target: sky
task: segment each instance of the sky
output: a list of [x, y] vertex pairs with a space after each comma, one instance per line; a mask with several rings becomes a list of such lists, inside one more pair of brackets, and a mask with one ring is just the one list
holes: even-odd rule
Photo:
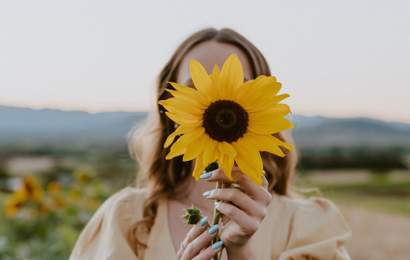
[[82, 110], [92, 112], [120, 110], [129, 111], [149, 110], [154, 104], [154, 83], [156, 77], [179, 43], [193, 32], [206, 27], [222, 28], [227, 27], [237, 30], [255, 44], [267, 58], [273, 73], [283, 85], [283, 91], [291, 95], [287, 102], [295, 114], [341, 117], [369, 117], [392, 121], [410, 122], [410, 0], [382, 1], [375, 0], [315, 1], [290, 0], [286, 1], [177, 1], [156, 0], [144, 1], [101, 1], [78, 0], [62, 1], [48, 0], [24, 1], [0, 0], [0, 105], [8, 105], [39, 108], [57, 108], [67, 110]]

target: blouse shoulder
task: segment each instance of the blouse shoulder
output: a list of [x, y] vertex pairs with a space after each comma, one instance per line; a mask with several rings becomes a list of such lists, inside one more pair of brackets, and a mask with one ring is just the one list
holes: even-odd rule
[[351, 236], [351, 231], [343, 216], [333, 202], [327, 199], [319, 197], [313, 197], [308, 199], [300, 198], [284, 198], [286, 205], [292, 209], [291, 219], [290, 221], [288, 239], [285, 251], [279, 257], [280, 260], [296, 259], [307, 259], [306, 256], [309, 256], [308, 259], [329, 259], [345, 260], [350, 258], [344, 246], [347, 241]]
[[144, 198], [146, 193], [146, 189], [140, 189], [132, 187], [126, 187], [114, 194], [104, 201], [94, 214], [82, 231], [70, 255], [70, 260], [101, 259], [137, 259], [130, 246], [127, 239], [129, 229], [136, 221], [142, 217], [142, 207]]

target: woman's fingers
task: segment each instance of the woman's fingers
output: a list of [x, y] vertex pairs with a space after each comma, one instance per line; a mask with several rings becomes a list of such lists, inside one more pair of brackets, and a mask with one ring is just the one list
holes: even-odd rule
[[[272, 196], [267, 189], [268, 182], [263, 175], [263, 185], [258, 185], [252, 181], [249, 177], [242, 173], [237, 166], [234, 166], [232, 170], [232, 175], [235, 181], [245, 193], [255, 200], [260, 201], [265, 205], [267, 205], [270, 203]], [[217, 181], [222, 181], [225, 183], [232, 183], [232, 181], [228, 179], [221, 169], [218, 169], [201, 175], [201, 179], [214, 182]]]
[[[220, 168], [217, 169], [209, 172], [205, 172], [199, 177], [204, 180], [213, 182], [218, 181], [222, 181], [225, 183], [232, 183], [233, 181], [228, 178], [223, 172]], [[235, 167], [235, 165], [232, 169], [232, 173], [234, 171]]]
[[216, 189], [205, 192], [203, 196], [208, 199], [221, 200], [227, 202], [233, 203], [234, 204], [249, 215], [261, 218], [265, 217], [266, 213], [265, 206], [259, 203], [255, 203], [255, 201], [250, 198], [247, 194], [238, 189], [232, 188], [225, 188], [223, 189]]
[[182, 255], [182, 259], [192, 259], [199, 254], [201, 250], [208, 247], [212, 240], [218, 232], [219, 228], [219, 225], [215, 225], [211, 226], [208, 230], [204, 231], [197, 237], [188, 244], [183, 251]]
[[215, 205], [216, 209], [226, 216], [239, 225], [242, 231], [248, 235], [251, 235], [256, 232], [257, 229], [259, 225], [259, 221], [256, 219], [246, 214], [246, 213], [235, 206], [231, 204], [222, 202], [216, 202]]
[[184, 240], [183, 240], [177, 253], [177, 255], [182, 256], [183, 253], [186, 248], [189, 244], [189, 243], [195, 239], [200, 235], [209, 227], [207, 217], [203, 217], [197, 224], [193, 226], [187, 234]]
[[208, 260], [215, 256], [223, 247], [223, 241], [221, 240], [217, 242], [216, 242], [211, 246], [204, 250], [197, 256], [192, 259], [194, 260]]

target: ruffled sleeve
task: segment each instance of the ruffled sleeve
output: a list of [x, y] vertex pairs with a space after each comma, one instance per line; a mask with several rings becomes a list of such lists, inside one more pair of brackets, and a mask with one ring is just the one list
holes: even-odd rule
[[128, 231], [131, 226], [141, 215], [141, 208], [142, 204], [143, 190], [127, 187], [108, 198], [99, 208], [87, 224], [81, 233], [71, 253], [69, 260], [97, 260], [120, 259], [137, 260], [137, 259], [127, 239]]
[[305, 260], [309, 259], [328, 260], [348, 260], [350, 258], [344, 246], [346, 241], [351, 237], [351, 232], [349, 227], [337, 208], [331, 201], [321, 198], [312, 198], [312, 199], [302, 201], [295, 212], [290, 226], [288, 242], [285, 251], [280, 255], [279, 260]]

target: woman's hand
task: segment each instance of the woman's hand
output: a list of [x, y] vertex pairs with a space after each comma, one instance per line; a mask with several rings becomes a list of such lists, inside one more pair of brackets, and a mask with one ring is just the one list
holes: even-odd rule
[[219, 226], [215, 225], [210, 227], [206, 217], [204, 217], [194, 226], [190, 230], [181, 244], [179, 251], [178, 249], [177, 258], [179, 260], [192, 260], [190, 259], [199, 260], [209, 260], [218, 253], [222, 249], [223, 245], [222, 241], [217, 242], [210, 246], [212, 240], [218, 232]]
[[[264, 218], [267, 212], [267, 208], [273, 196], [268, 192], [267, 188], [268, 182], [264, 176], [264, 184], [260, 186], [256, 184], [248, 177], [241, 172], [238, 167], [234, 166], [232, 170], [232, 175], [235, 180], [236, 187], [228, 188], [216, 189], [203, 193], [204, 197], [208, 199], [217, 200], [216, 207], [223, 215], [223, 224], [220, 236], [227, 250], [229, 259], [250, 259], [254, 258], [249, 245], [248, 241], [257, 230], [260, 224]], [[219, 181], [230, 184], [231, 182], [222, 171], [220, 168], [216, 170], [202, 175], [201, 179], [214, 182]]]

